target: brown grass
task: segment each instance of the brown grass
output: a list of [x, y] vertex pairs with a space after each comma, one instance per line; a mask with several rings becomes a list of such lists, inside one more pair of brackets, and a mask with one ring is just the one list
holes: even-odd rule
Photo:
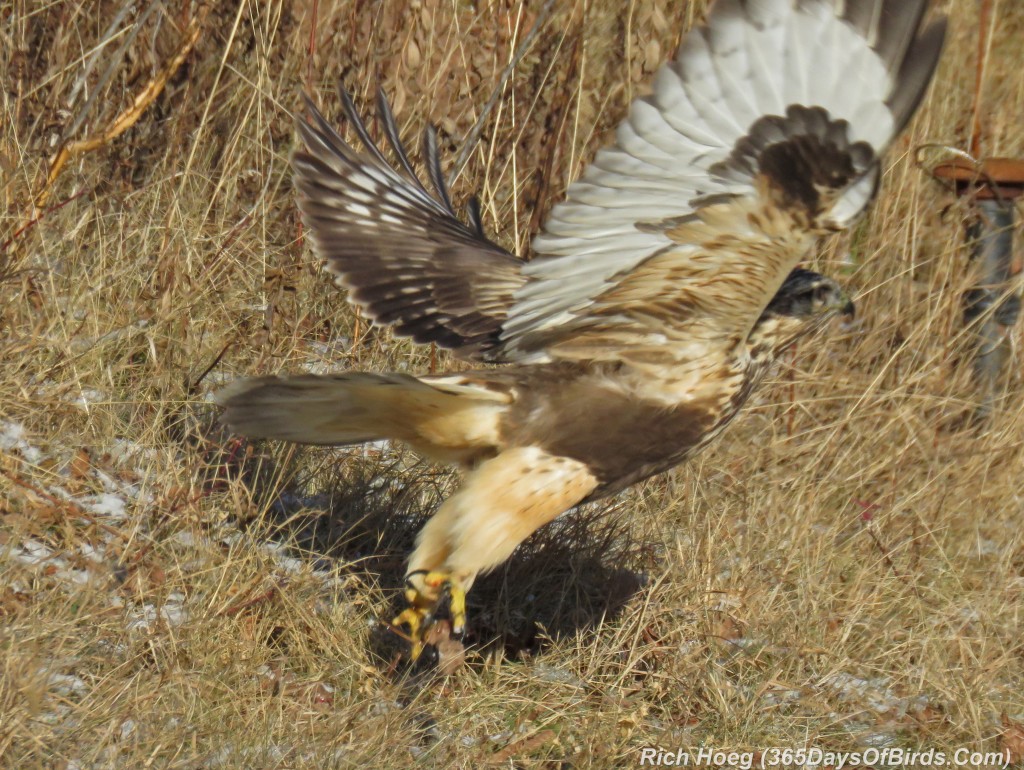
[[[104, 132], [177, 52], [194, 13], [176, 2], [115, 25], [124, 1], [0, 4], [0, 49], [5, 59], [0, 102], [0, 566], [0, 764], [11, 768], [460, 766], [634, 767], [641, 748], [813, 746], [842, 751], [878, 745], [999, 750], [1000, 713], [1024, 719], [1022, 469], [1024, 438], [1020, 359], [1015, 347], [1004, 397], [990, 422], [974, 430], [962, 419], [976, 404], [959, 298], [973, 280], [960, 233], [966, 212], [910, 162], [914, 146], [929, 141], [966, 144], [977, 32], [976, 4], [949, 0], [952, 36], [931, 96], [909, 136], [897, 143], [879, 202], [863, 228], [823, 250], [816, 265], [854, 288], [861, 321], [804, 343], [739, 423], [697, 462], [543, 532], [472, 594], [469, 664], [447, 678], [393, 665], [398, 641], [372, 622], [396, 603], [402, 560], [416, 526], [453, 479], [385, 447], [343, 454], [238, 444], [215, 429], [207, 395], [220, 382], [245, 374], [307, 369], [427, 369], [431, 355], [360, 324], [303, 246], [286, 167], [300, 91], [306, 86], [337, 116], [332, 84], [341, 75], [365, 105], [379, 75], [410, 138], [427, 119], [438, 122], [450, 162], [542, 8], [542, 3], [371, 2], [211, 3], [195, 48], [134, 126], [103, 146], [72, 158], [51, 186], [46, 212], [32, 210], [58, 146]], [[522, 248], [542, 216], [617, 121], [653, 66], [672, 49], [703, 4], [557, 2], [499, 95], [454, 193], [481, 191], [487, 228], [509, 247]], [[1001, 0], [986, 83], [986, 148], [991, 154], [1024, 155], [1024, 13], [1016, 0]], [[319, 11], [311, 55], [310, 14]]]

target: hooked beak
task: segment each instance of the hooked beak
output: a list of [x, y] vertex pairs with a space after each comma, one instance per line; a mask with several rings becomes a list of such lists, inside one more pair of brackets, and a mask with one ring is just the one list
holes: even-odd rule
[[839, 312], [841, 316], [843, 316], [844, 320], [848, 322], [855, 320], [856, 314], [856, 310], [855, 305], [852, 300], [844, 296], [845, 302], [840, 308]]

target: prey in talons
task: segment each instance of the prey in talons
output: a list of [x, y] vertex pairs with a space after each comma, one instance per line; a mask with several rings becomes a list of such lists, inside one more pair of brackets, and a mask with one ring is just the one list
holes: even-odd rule
[[405, 596], [408, 606], [391, 621], [391, 626], [399, 628], [408, 627], [411, 644], [410, 657], [414, 662], [419, 659], [428, 640], [431, 628], [446, 610], [451, 623], [451, 634], [459, 638], [466, 630], [466, 591], [461, 581], [448, 573], [417, 570], [406, 576]]

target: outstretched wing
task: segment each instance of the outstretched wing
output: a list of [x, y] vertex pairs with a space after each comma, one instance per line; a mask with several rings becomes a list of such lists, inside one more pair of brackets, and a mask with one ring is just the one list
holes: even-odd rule
[[491, 356], [498, 360], [605, 359], [702, 356], [743, 339], [788, 274], [822, 234], [847, 227], [865, 208], [878, 188], [880, 156], [916, 110], [934, 70], [944, 36], [944, 20], [921, 27], [928, 0], [718, 0], [705, 25], [690, 32], [675, 58], [657, 72], [651, 95], [635, 100], [613, 146], [599, 152], [581, 179], [570, 186], [566, 201], [556, 206], [533, 244], [537, 258], [522, 270], [528, 279], [502, 328], [502, 347]]
[[478, 358], [497, 344], [501, 327], [515, 292], [525, 280], [521, 274], [522, 261], [484, 237], [476, 204], [470, 204], [470, 226], [460, 221], [453, 208], [440, 169], [436, 136], [431, 127], [424, 133], [424, 155], [434, 191], [432, 195], [413, 171], [385, 97], [378, 91], [378, 116], [402, 172], [390, 163], [371, 138], [347, 93], [340, 88], [345, 114], [367, 152], [361, 155], [348, 145], [307, 98], [312, 121], [297, 120], [303, 146], [292, 157], [299, 207], [316, 252], [349, 293], [347, 297], [377, 324], [393, 327], [395, 335], [409, 337], [419, 343], [435, 342], [467, 359]]

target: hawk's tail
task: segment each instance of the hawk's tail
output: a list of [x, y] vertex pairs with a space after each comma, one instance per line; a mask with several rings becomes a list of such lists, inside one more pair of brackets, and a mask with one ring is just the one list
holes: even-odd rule
[[253, 438], [269, 438], [316, 445], [346, 445], [386, 439], [401, 440], [427, 456], [449, 461], [464, 461], [495, 445], [499, 414], [510, 399], [503, 393], [439, 377], [433, 384], [405, 374], [346, 373], [322, 376], [264, 377], [237, 381], [216, 395], [216, 402], [226, 408], [221, 420], [235, 432]]

